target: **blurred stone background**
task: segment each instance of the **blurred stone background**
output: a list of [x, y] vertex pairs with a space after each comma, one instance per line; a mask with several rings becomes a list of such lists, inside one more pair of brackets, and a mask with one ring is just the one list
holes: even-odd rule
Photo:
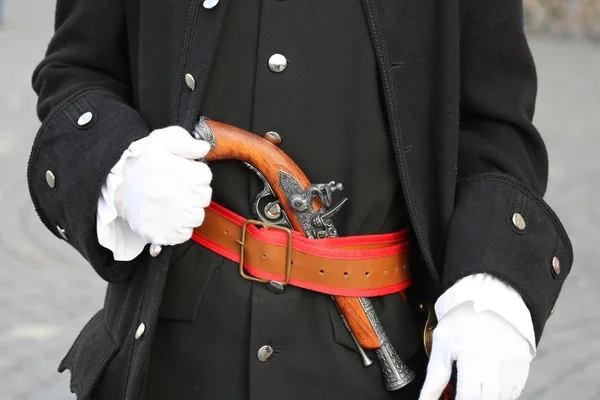
[[[0, 382], [0, 400], [74, 400], [69, 393], [68, 374], [58, 375], [56, 367], [83, 325], [102, 304], [105, 286], [80, 256], [66, 244], [55, 239], [39, 222], [30, 202], [26, 182], [26, 164], [33, 138], [39, 126], [35, 111], [35, 98], [30, 86], [31, 72], [42, 56], [51, 34], [55, 2], [50, 0], [0, 0], [0, 222]], [[576, 255], [574, 269], [565, 286], [555, 312], [548, 324], [531, 371], [527, 387], [522, 399], [565, 400], [600, 400], [600, 322], [600, 292], [598, 288], [600, 272], [596, 264], [600, 258], [600, 168], [598, 152], [600, 148], [600, 0], [524, 0], [527, 30], [539, 73], [539, 97], [535, 122], [545, 137], [551, 161], [549, 188], [546, 198], [562, 219], [574, 243]]]
[[600, 0], [523, 0], [525, 22], [527, 30], [530, 34], [547, 34], [563, 36], [579, 36], [600, 43]]

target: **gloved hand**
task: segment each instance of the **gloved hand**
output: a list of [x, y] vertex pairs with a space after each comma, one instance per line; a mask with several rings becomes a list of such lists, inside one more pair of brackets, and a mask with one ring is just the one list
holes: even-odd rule
[[207, 142], [194, 139], [185, 129], [175, 126], [153, 131], [147, 139], [142, 152], [139, 156], [127, 161], [123, 169], [123, 181], [115, 193], [115, 206], [120, 217], [127, 221], [132, 230], [150, 242], [163, 245], [175, 245], [186, 241], [192, 237], [193, 228], [203, 224], [205, 215], [204, 210], [210, 203], [212, 195], [210, 184], [212, 180], [212, 174], [207, 164], [195, 160], [206, 156], [211, 147]]
[[425, 382], [419, 400], [438, 400], [451, 377], [453, 361], [456, 361], [457, 373], [456, 400], [512, 400], [518, 398], [526, 383], [532, 358], [529, 343], [510, 323], [498, 314], [490, 310], [475, 312], [472, 302], [466, 302], [454, 308], [441, 319], [433, 334], [432, 349]]

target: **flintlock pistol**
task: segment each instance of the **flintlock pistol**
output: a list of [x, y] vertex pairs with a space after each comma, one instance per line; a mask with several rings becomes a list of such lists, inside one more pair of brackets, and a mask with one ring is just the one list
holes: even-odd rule
[[[325, 184], [312, 184], [299, 167], [287, 154], [278, 147], [280, 138], [272, 134], [266, 138], [227, 124], [201, 117], [195, 125], [192, 134], [196, 139], [207, 141], [212, 148], [205, 158], [199, 161], [209, 162], [221, 160], [239, 160], [257, 174], [264, 184], [263, 190], [256, 196], [253, 206], [254, 212], [261, 222], [295, 230], [310, 239], [321, 239], [338, 237], [338, 233], [331, 219], [340, 209], [347, 199], [334, 205], [332, 195], [342, 190], [344, 185], [332, 181]], [[340, 312], [343, 323], [356, 345], [365, 366], [371, 365], [370, 360], [363, 349], [370, 349], [376, 352], [383, 372], [385, 388], [389, 391], [400, 389], [412, 381], [416, 376], [399, 357], [388, 338], [370, 300], [364, 297], [331, 296]], [[160, 252], [160, 246], [152, 244], [150, 252], [156, 254]], [[281, 282], [272, 282], [270, 284], [281, 286]]]

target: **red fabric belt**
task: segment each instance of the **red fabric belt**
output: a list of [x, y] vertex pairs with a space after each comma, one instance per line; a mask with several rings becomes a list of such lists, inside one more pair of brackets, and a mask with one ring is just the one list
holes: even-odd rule
[[[321, 239], [317, 240], [305, 238], [297, 231], [286, 232], [272, 227], [260, 227], [248, 222], [244, 238], [244, 256], [243, 271], [255, 278], [270, 281], [284, 282], [288, 278], [289, 284], [306, 289], [333, 295], [357, 297], [381, 296], [406, 290], [410, 285], [408, 229], [396, 233]], [[246, 219], [213, 202], [206, 210], [206, 216], [203, 224], [195, 229], [192, 238], [195, 242], [239, 264], [241, 258], [243, 229]], [[286, 268], [288, 260], [290, 265], [289, 273], [286, 277]], [[291, 239], [291, 249], [288, 253], [288, 244]]]

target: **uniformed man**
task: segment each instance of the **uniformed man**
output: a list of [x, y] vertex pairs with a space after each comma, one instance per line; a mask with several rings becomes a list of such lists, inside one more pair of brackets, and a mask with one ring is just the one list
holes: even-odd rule
[[[33, 78], [41, 124], [28, 166], [29, 189], [40, 219], [49, 230], [79, 251], [108, 285], [104, 307], [88, 322], [58, 368], [71, 370], [71, 388], [79, 400], [96, 399], [377, 399], [432, 400], [456, 390], [458, 399], [518, 399], [522, 390], [542, 332], [574, 259], [571, 244], [558, 218], [544, 201], [548, 164], [544, 142], [532, 123], [536, 91], [535, 67], [523, 32], [521, 1], [286, 0], [105, 0], [57, 0], [56, 31]], [[201, 116], [281, 140], [280, 146], [314, 183], [342, 182], [348, 201], [333, 219], [340, 236], [361, 239], [410, 230], [410, 289], [370, 298], [397, 355], [417, 377], [409, 384], [393, 392], [385, 389], [380, 365], [363, 366], [356, 347], [328, 293], [291, 284], [280, 290], [241, 277], [233, 257], [225, 257], [191, 235], [196, 227], [212, 231], [215, 206], [237, 221], [254, 218], [253, 201], [263, 187], [257, 175], [238, 160], [203, 162], [211, 145], [190, 135]], [[429, 358], [422, 339], [425, 314], [417, 307], [434, 301], [438, 321]]]

